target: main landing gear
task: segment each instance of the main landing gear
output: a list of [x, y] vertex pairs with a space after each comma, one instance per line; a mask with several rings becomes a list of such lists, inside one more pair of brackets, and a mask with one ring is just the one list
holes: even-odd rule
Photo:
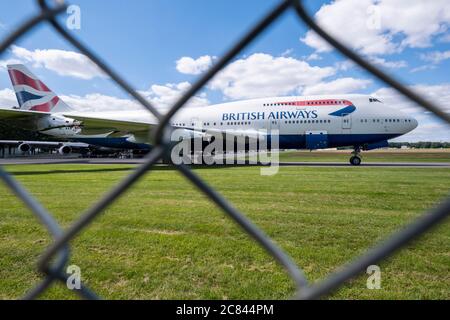
[[361, 151], [360, 147], [355, 147], [354, 152], [353, 150], [352, 155], [349, 160], [351, 165], [356, 165], [354, 166], [360, 165], [362, 160], [361, 159], [361, 154], [360, 156]]

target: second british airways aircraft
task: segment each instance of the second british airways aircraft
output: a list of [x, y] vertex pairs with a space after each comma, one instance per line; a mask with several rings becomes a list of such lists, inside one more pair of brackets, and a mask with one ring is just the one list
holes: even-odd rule
[[[377, 98], [366, 95], [347, 94], [341, 95], [275, 97], [232, 102], [197, 108], [184, 108], [175, 115], [171, 122], [173, 127], [186, 131], [186, 137], [204, 136], [206, 132], [221, 132], [238, 136], [251, 136], [264, 129], [267, 133], [267, 140], [272, 140], [276, 134], [279, 149], [319, 149], [335, 147], [351, 146], [355, 149], [350, 159], [350, 164], [357, 165], [361, 163], [360, 150], [368, 150], [387, 146], [387, 140], [406, 134], [416, 128], [418, 124], [414, 118], [384, 104]], [[157, 119], [147, 112], [139, 111], [78, 113], [72, 109], [23, 65], [9, 65], [8, 70], [19, 104], [19, 109], [0, 109], [0, 120], [10, 124], [36, 130], [45, 134], [109, 148], [132, 149], [149, 149], [151, 145], [148, 132], [157, 126]]]

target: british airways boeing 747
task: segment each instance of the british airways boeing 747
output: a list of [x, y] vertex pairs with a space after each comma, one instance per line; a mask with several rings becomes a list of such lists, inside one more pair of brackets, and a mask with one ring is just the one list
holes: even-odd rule
[[[346, 94], [340, 95], [274, 97], [232, 102], [197, 108], [183, 108], [171, 120], [172, 127], [186, 131], [186, 137], [201, 136], [209, 131], [214, 132], [232, 133], [241, 136], [251, 136], [262, 130], [268, 132], [267, 140], [273, 139], [272, 135], [276, 134], [279, 149], [307, 149], [311, 150], [335, 147], [351, 146], [355, 149], [350, 159], [350, 164], [357, 165], [361, 163], [360, 150], [368, 150], [387, 146], [387, 140], [406, 134], [418, 126], [416, 119], [395, 109], [395, 106], [387, 106], [377, 98], [367, 95]], [[19, 104], [19, 109], [0, 109], [0, 120], [9, 124], [35, 130], [45, 134], [104, 147], [127, 149], [151, 149], [150, 131], [158, 125], [157, 119], [144, 111], [104, 112], [80, 113], [73, 110], [23, 65], [9, 65], [8, 70]]]

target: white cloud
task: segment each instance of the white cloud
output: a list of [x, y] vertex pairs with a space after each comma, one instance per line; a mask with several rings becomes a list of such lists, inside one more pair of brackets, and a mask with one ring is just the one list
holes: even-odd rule
[[12, 58], [13, 59], [0, 60], [0, 69], [5, 70], [7, 69], [7, 65], [14, 64], [19, 64], [24, 62], [18, 59]]
[[[446, 31], [450, 21], [450, 3], [446, 0], [339, 0], [322, 6], [315, 15], [316, 21], [327, 31], [342, 41], [366, 55], [375, 55], [393, 53], [402, 51], [406, 47], [421, 48], [430, 46], [433, 37], [442, 34]], [[308, 31], [301, 41], [320, 52], [331, 51], [332, 48], [312, 31]]]
[[[374, 93], [374, 95], [380, 97], [384, 104], [388, 106], [399, 110], [413, 116], [418, 120], [419, 124], [418, 128], [404, 136], [397, 138], [398, 141], [450, 141], [450, 126], [429, 112], [404, 97], [393, 89], [389, 88], [381, 88]], [[428, 98], [446, 111], [450, 113], [450, 83], [437, 85], [417, 85], [410, 87]]]
[[313, 53], [307, 57], [306, 60], [310, 61], [321, 60], [322, 60], [322, 58], [319, 54], [315, 53]]
[[205, 71], [211, 66], [214, 58], [208, 55], [204, 55], [196, 59], [194, 59], [190, 57], [183, 57], [176, 61], [176, 68], [180, 73], [193, 75], [197, 75]]
[[18, 106], [18, 103], [15, 95], [13, 90], [9, 89], [10, 88], [6, 88], [1, 90], [0, 91], [0, 108], [10, 108], [14, 106]]
[[302, 94], [307, 95], [332, 94], [336, 94], [353, 93], [366, 88], [373, 82], [371, 80], [361, 79], [357, 79], [348, 77], [338, 79], [328, 82], [323, 82], [310, 86], [306, 86], [302, 93]]
[[[115, 97], [98, 93], [92, 93], [83, 96], [75, 95], [62, 95], [61, 97], [66, 103], [77, 111], [86, 112], [118, 111], [139, 110], [143, 110], [144, 107], [137, 102], [131, 99]], [[176, 84], [156, 85], [152, 85], [149, 90], [138, 92], [141, 94], [147, 99], [158, 109], [163, 112], [175, 102], [191, 85], [187, 82], [183, 82]], [[202, 93], [194, 97], [187, 103], [186, 107], [201, 106], [205, 106], [209, 104], [206, 94]]]
[[434, 64], [438, 64], [443, 61], [449, 59], [450, 59], [450, 50], [446, 51], [435, 51], [424, 54], [421, 55], [421, 59], [425, 61], [430, 62]]
[[280, 55], [283, 56], [288, 56], [292, 55], [293, 51], [294, 51], [293, 48], [290, 48], [286, 50]]
[[[428, 112], [422, 108], [409, 100], [410, 99], [405, 98], [395, 90], [391, 88], [379, 88], [374, 94], [382, 98], [386, 104], [390, 106], [405, 112], [419, 114]], [[412, 89], [423, 95], [427, 98], [443, 108], [443, 110], [450, 112], [450, 82], [445, 84], [433, 85], [416, 85], [409, 87]]]
[[[403, 68], [408, 66], [408, 64], [405, 60], [401, 60], [391, 61], [375, 56], [371, 56], [366, 58], [373, 64], [381, 66], [387, 68], [392, 69]], [[336, 62], [334, 65], [337, 70], [342, 71], [347, 71], [356, 67], [362, 70], [356, 63], [349, 59], [344, 60]]]
[[389, 61], [383, 58], [377, 57], [370, 57], [369, 60], [374, 64], [382, 66], [382, 67], [394, 69], [399, 68], [403, 68], [408, 66], [407, 62], [403, 60], [393, 61]]
[[[32, 51], [22, 47], [16, 46], [12, 46], [12, 53], [17, 64], [18, 63], [32, 63], [34, 67], [42, 67], [55, 72], [62, 76], [68, 76], [87, 80], [97, 77], [105, 77], [105, 74], [92, 62], [84, 55], [73, 51], [54, 49], [42, 49], [44, 50], [37, 49]], [[4, 60], [1, 64], [1, 65], [5, 64]]]
[[419, 66], [410, 70], [411, 73], [414, 73], [424, 71], [436, 69], [436, 66], [434, 65], [428, 65], [430, 64], [426, 65]]
[[431, 101], [435, 102], [437, 105], [442, 107], [446, 112], [450, 113], [450, 82], [445, 84], [433, 85], [416, 85], [411, 87], [416, 90], [422, 94], [426, 97]]
[[226, 98], [233, 99], [239, 99], [263, 97], [281, 95], [300, 92], [304, 86], [312, 85], [321, 81], [325, 78], [335, 74], [335, 69], [331, 67], [313, 67], [304, 61], [289, 57], [274, 57], [268, 54], [257, 53], [248, 57], [234, 61], [223, 70], [216, 75], [208, 86], [211, 90], [220, 90]]
[[345, 60], [336, 62], [335, 65], [334, 65], [337, 70], [342, 71], [346, 71], [358, 66], [356, 63], [349, 59], [347, 59]]
[[[165, 85], [152, 85], [148, 90], [139, 92], [158, 108], [162, 108], [162, 109], [170, 107], [181, 97], [183, 93], [187, 91], [192, 85], [188, 82], [182, 82], [177, 84], [169, 83]], [[210, 104], [209, 100], [207, 98], [205, 93], [200, 93], [190, 99], [186, 105], [186, 107], [199, 107], [206, 106]]]
[[439, 39], [440, 43], [441, 42], [447, 43], [450, 42], [450, 33], [448, 33], [444, 35], [440, 38]]
[[93, 93], [82, 96], [74, 95], [64, 95], [60, 96], [68, 105], [78, 111], [83, 112], [91, 112], [114, 111], [142, 110], [142, 106], [136, 102], [130, 99], [117, 98], [117, 97], [105, 95], [98, 93]]

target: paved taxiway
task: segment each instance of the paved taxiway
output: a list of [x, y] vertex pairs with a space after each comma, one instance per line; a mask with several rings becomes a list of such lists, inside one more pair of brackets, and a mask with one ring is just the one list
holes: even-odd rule
[[[101, 158], [7, 158], [5, 159], [0, 159], [0, 165], [23, 164], [21, 165], [42, 164], [117, 164], [141, 164], [146, 160], [141, 158], [137, 159], [123, 159]], [[359, 167], [400, 167], [435, 168], [450, 168], [450, 163], [440, 162], [363, 162]], [[280, 166], [294, 166], [317, 167], [351, 167], [350, 164], [343, 162], [280, 162]]]

